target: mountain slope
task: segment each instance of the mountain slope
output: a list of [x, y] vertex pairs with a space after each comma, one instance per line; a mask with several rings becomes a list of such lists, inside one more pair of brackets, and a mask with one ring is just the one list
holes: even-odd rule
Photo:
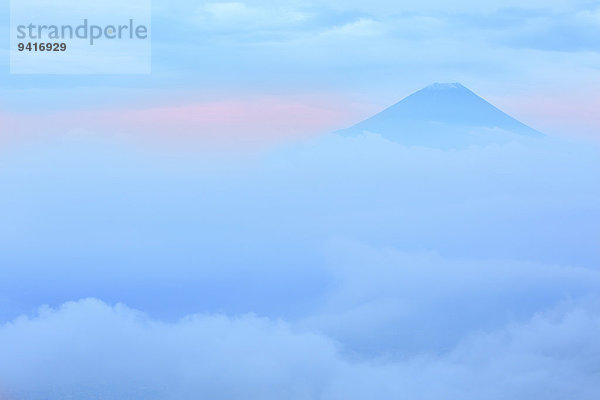
[[542, 137], [542, 134], [506, 114], [459, 83], [436, 83], [416, 92], [374, 116], [340, 132], [345, 135], [356, 135], [366, 131], [376, 133], [391, 140], [410, 145], [430, 145], [446, 147], [461, 147], [465, 145], [504, 141], [515, 136]]

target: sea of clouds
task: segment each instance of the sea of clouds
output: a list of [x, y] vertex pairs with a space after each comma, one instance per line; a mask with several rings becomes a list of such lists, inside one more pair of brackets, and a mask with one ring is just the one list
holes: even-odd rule
[[197, 399], [349, 399], [382, 398], [439, 399], [598, 399], [600, 393], [600, 148], [595, 143], [576, 143], [548, 138], [447, 150], [403, 146], [370, 134], [352, 138], [331, 135], [246, 156], [209, 155], [206, 151], [164, 154], [88, 138], [25, 145], [3, 151], [0, 172], [4, 195], [0, 200], [0, 399]]

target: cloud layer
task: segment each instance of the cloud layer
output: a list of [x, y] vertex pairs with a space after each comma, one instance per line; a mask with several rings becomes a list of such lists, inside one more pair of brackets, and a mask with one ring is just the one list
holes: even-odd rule
[[1, 267], [0, 390], [8, 399], [115, 398], [248, 398], [334, 399], [409, 397], [418, 399], [593, 398], [598, 397], [600, 272], [597, 240], [600, 226], [597, 147], [547, 138], [447, 151], [398, 145], [371, 134], [350, 139], [332, 135], [247, 158], [216, 158], [208, 153], [157, 154], [94, 138], [76, 137], [24, 146], [5, 153], [0, 178], [8, 194], [0, 200], [0, 263]]
[[449, 352], [438, 356], [425, 356], [396, 360], [382, 359], [358, 361], [340, 353], [334, 341], [321, 335], [295, 329], [288, 324], [254, 316], [193, 315], [173, 323], [158, 322], [122, 305], [111, 307], [97, 300], [89, 299], [65, 304], [57, 309], [43, 308], [36, 317], [19, 319], [0, 328], [0, 353], [3, 359], [0, 370], [4, 390], [9, 399], [99, 398], [114, 399], [137, 397], [152, 399], [191, 399], [199, 396], [220, 399], [244, 399], [249, 397], [267, 399], [349, 399], [407, 397], [418, 399], [462, 398], [467, 399], [528, 399], [534, 397], [549, 399], [595, 399], [600, 393], [598, 381], [600, 312], [597, 301], [563, 304], [559, 308], [540, 314], [521, 324], [512, 324], [492, 332], [471, 334]]

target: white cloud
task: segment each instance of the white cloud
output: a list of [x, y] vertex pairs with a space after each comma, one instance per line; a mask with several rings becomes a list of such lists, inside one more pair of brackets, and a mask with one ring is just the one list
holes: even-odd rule
[[309, 14], [297, 8], [282, 6], [278, 4], [271, 7], [259, 6], [254, 6], [241, 2], [214, 2], [201, 5], [197, 10], [195, 17], [195, 21], [200, 29], [213, 29], [217, 31], [224, 30], [235, 32], [251, 32], [258, 35], [263, 30], [281, 29], [286, 30], [293, 28], [305, 22], [309, 19]]
[[600, 309], [596, 301], [573, 303], [537, 316], [522, 324], [513, 324], [491, 333], [471, 335], [447, 355], [409, 358], [398, 362], [382, 359], [354, 361], [338, 352], [334, 343], [326, 337], [298, 331], [285, 324], [250, 315], [232, 318], [220, 315], [196, 315], [171, 323], [158, 322], [124, 306], [111, 307], [99, 301], [90, 299], [65, 304], [59, 309], [42, 309], [38, 316], [20, 319], [0, 327], [0, 385], [8, 399], [71, 399], [102, 398], [196, 399], [200, 396], [216, 399], [245, 399], [249, 397], [265, 399], [352, 399], [409, 397], [415, 399], [463, 398], [470, 399], [595, 399], [600, 393], [597, 377], [600, 354], [597, 338], [600, 333]]
[[327, 35], [358, 36], [376, 36], [384, 33], [385, 25], [379, 22], [369, 18], [360, 18], [355, 21], [339, 26], [333, 27], [324, 31], [321, 35]]
[[329, 248], [329, 268], [334, 281], [319, 308], [300, 324], [325, 332], [338, 341], [349, 351], [360, 354], [381, 354], [389, 358], [426, 353], [438, 354], [449, 350], [472, 331], [497, 329], [512, 321], [525, 321], [541, 309], [558, 304], [566, 298], [582, 298], [599, 293], [595, 290], [600, 286], [600, 271], [583, 268], [504, 260], [445, 258], [436, 254], [399, 252], [393, 249], [375, 249], [360, 243], [341, 240]]

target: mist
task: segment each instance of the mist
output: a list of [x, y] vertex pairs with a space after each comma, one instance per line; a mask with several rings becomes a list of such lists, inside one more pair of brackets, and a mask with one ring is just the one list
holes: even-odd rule
[[0, 174], [2, 185], [0, 239], [0, 360], [0, 391], [7, 399], [114, 398], [323, 398], [408, 397], [420, 399], [459, 398], [596, 398], [600, 393], [598, 381], [600, 319], [599, 314], [600, 161], [598, 145], [545, 137], [445, 150], [394, 143], [374, 134], [345, 137], [331, 134], [246, 155], [215, 154], [201, 149], [179, 153], [152, 151], [121, 142], [84, 137], [25, 144], [3, 153]]

